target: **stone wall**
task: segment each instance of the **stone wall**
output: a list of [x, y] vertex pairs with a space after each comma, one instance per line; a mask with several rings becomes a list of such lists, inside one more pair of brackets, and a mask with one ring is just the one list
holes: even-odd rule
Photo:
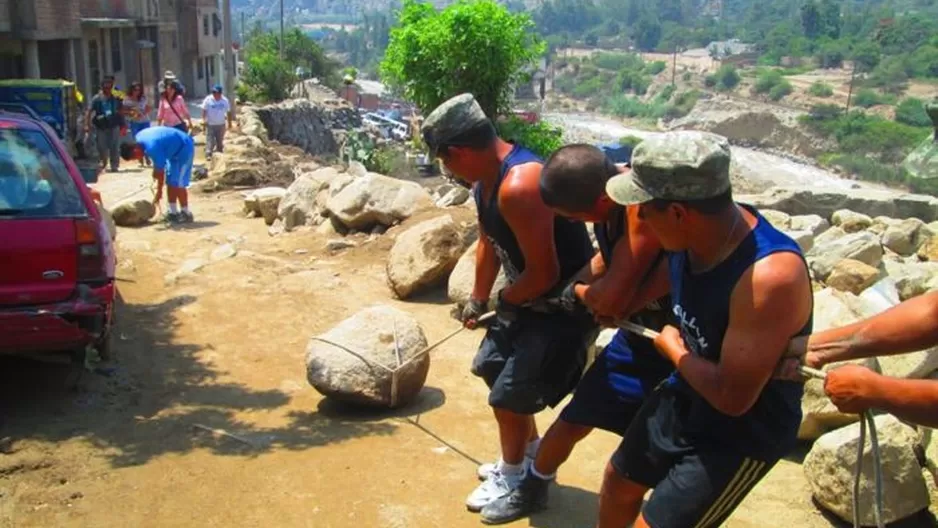
[[280, 103], [258, 107], [246, 107], [239, 118], [244, 133], [258, 137], [265, 141], [269, 140], [299, 147], [311, 155], [332, 156], [338, 155], [340, 147], [347, 131], [362, 126], [361, 118], [356, 110], [345, 104], [318, 103], [306, 100], [291, 100]]

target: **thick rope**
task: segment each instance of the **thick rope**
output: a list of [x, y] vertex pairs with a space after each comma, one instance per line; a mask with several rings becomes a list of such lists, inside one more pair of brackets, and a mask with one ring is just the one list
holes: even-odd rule
[[[860, 499], [860, 487], [862, 474], [863, 456], [865, 448], [868, 426], [874, 466], [874, 485], [875, 489], [874, 516], [877, 528], [884, 528], [882, 517], [884, 506], [884, 500], [882, 476], [882, 463], [874, 417], [871, 411], [867, 410], [860, 414], [860, 434], [858, 444], [857, 459], [854, 474], [853, 499], [853, 524], [855, 528], [860, 528], [861, 524], [859, 511]], [[623, 329], [649, 339], [655, 339], [660, 333], [628, 321], [621, 321], [616, 324]], [[824, 371], [801, 365], [798, 372], [805, 377], [822, 380], [826, 379], [827, 375]]]

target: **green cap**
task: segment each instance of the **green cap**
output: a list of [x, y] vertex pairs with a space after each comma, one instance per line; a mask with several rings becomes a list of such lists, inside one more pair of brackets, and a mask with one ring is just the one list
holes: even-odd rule
[[441, 104], [426, 117], [422, 126], [423, 139], [429, 148], [429, 155], [434, 159], [437, 155], [437, 151], [441, 145], [457, 145], [452, 141], [461, 135], [482, 125], [492, 124], [472, 94], [464, 93], [451, 98]]
[[607, 183], [606, 190], [611, 199], [620, 204], [627, 205], [642, 203], [655, 199], [674, 201], [688, 201], [706, 199], [720, 195], [730, 190], [730, 146], [724, 137], [711, 133], [695, 131], [675, 131], [660, 134], [644, 140], [637, 145], [632, 155], [630, 172], [611, 178]]

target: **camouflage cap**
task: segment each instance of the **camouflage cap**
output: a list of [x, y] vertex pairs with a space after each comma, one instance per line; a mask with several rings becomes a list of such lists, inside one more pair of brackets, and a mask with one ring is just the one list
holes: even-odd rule
[[675, 201], [686, 201], [710, 198], [727, 192], [730, 188], [730, 148], [726, 139], [715, 134], [695, 131], [674, 131], [660, 134], [644, 140], [637, 145], [632, 156], [632, 171], [610, 178], [606, 187], [607, 193], [615, 202], [625, 205], [641, 203], [656, 199]]
[[461, 135], [482, 125], [492, 124], [472, 94], [464, 93], [451, 98], [441, 104], [429, 114], [423, 122], [421, 131], [425, 142], [429, 148], [430, 157], [435, 158], [440, 145], [454, 145], [453, 140]]

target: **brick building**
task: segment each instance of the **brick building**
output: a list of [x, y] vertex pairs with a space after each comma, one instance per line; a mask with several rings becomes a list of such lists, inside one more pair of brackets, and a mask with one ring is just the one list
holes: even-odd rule
[[79, 0], [0, 0], [0, 78], [58, 78], [75, 79], [80, 77], [82, 67], [80, 39], [82, 35], [79, 12]]

